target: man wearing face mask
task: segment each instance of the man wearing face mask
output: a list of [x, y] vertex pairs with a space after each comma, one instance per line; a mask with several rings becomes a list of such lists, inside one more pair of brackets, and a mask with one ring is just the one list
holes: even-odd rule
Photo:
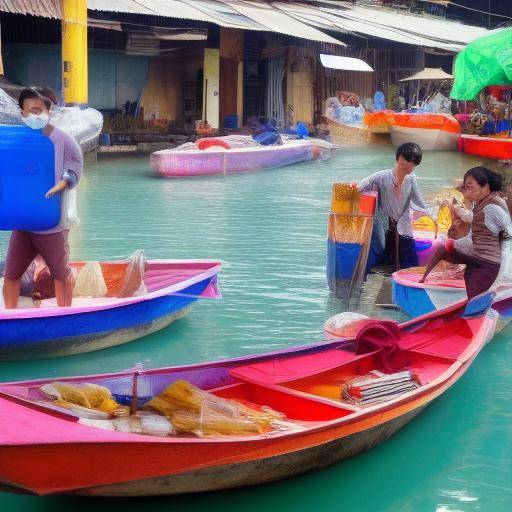
[[[41, 232], [13, 231], [9, 244], [4, 275], [4, 301], [6, 309], [16, 308], [20, 292], [20, 281], [21, 277], [32, 261], [38, 254], [43, 257], [55, 282], [55, 291], [58, 307], [71, 306], [73, 287], [73, 277], [69, 262], [68, 228], [63, 217], [59, 225], [49, 230]], [[26, 88], [19, 94], [19, 104], [25, 124], [35, 130], [40, 130], [53, 142], [55, 155], [55, 185], [45, 195], [49, 198], [67, 188], [72, 188], [76, 186], [81, 176], [83, 165], [82, 151], [72, 136], [49, 123], [51, 104], [56, 102], [55, 94], [48, 88]]]

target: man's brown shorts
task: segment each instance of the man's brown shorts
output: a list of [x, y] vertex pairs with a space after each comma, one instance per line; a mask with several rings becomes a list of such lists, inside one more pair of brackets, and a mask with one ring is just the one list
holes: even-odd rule
[[6, 261], [4, 276], [7, 279], [14, 281], [20, 279], [34, 258], [39, 254], [45, 261], [53, 278], [64, 282], [68, 277], [71, 270], [69, 266], [69, 255], [68, 230], [59, 232], [45, 235], [22, 231], [13, 231], [10, 239]]

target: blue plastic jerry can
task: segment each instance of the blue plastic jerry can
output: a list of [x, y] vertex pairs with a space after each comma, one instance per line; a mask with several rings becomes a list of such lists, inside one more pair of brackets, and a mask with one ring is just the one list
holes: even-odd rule
[[39, 130], [35, 130], [22, 126], [0, 126], [0, 230], [17, 230], [40, 231], [51, 229], [59, 224], [61, 214], [60, 199], [59, 194], [47, 200], [44, 194], [55, 185], [55, 165], [54, 146], [50, 139]]

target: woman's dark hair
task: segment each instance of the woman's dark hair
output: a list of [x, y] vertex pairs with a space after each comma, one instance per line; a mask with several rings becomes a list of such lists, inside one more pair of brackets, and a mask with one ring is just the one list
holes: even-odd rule
[[408, 162], [414, 163], [416, 165], [420, 165], [422, 158], [422, 152], [420, 147], [415, 143], [409, 142], [401, 145], [397, 148], [396, 153], [396, 160], [398, 161], [399, 157], [401, 156]]
[[39, 99], [44, 102], [44, 103], [49, 110], [53, 104], [57, 104], [57, 97], [54, 91], [47, 87], [30, 87], [22, 90], [19, 96], [18, 101], [20, 107], [22, 110], [25, 100], [35, 98]]
[[491, 192], [497, 192], [502, 190], [502, 179], [500, 175], [493, 171], [487, 168], [482, 166], [478, 166], [470, 169], [465, 173], [464, 178], [464, 182], [469, 177], [473, 177], [474, 180], [482, 187], [488, 184]]

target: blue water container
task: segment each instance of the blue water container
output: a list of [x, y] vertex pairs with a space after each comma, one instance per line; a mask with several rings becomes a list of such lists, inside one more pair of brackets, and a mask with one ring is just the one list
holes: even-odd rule
[[45, 198], [46, 192], [55, 185], [54, 146], [50, 139], [39, 130], [35, 130], [22, 126], [0, 126], [0, 230], [17, 230], [40, 231], [51, 229], [59, 224], [61, 215], [60, 196], [57, 195], [50, 199]]

